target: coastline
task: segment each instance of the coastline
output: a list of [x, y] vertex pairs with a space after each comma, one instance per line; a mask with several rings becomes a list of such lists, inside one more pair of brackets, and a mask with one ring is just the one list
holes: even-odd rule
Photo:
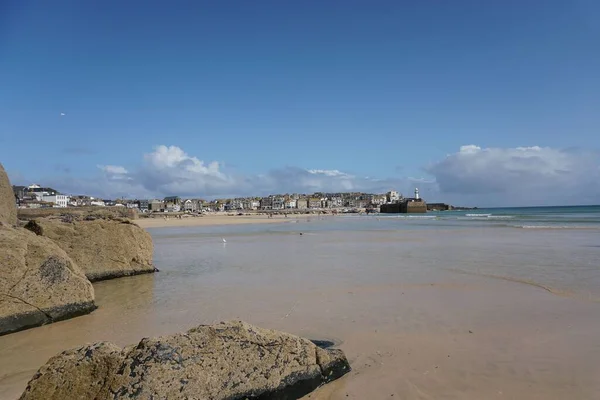
[[[324, 218], [332, 222], [308, 233], [311, 228], [294, 224], [325, 217], [315, 215], [273, 216], [259, 215], [241, 216], [222, 213], [198, 217], [145, 219], [159, 226], [230, 225], [227, 244], [220, 244], [218, 229], [178, 229], [176, 233], [154, 230], [155, 262], [162, 272], [94, 283], [97, 310], [87, 315], [0, 337], [0, 398], [17, 399], [39, 367], [56, 353], [91, 342], [108, 341], [122, 347], [137, 343], [140, 338], [174, 334], [198, 325], [238, 320], [308, 338], [331, 341], [346, 353], [353, 369], [346, 377], [324, 386], [302, 399], [335, 400], [374, 397], [418, 399], [447, 397], [478, 400], [484, 398], [596, 398], [599, 391], [596, 339], [600, 331], [597, 281], [593, 270], [585, 269], [596, 261], [598, 236], [594, 231], [516, 230], [466, 221], [459, 230], [455, 221], [406, 220], [391, 218]], [[258, 223], [294, 223], [275, 229], [282, 232], [306, 229], [305, 235], [272, 233], [272, 227]], [[576, 246], [579, 250], [576, 258], [568, 251]]]
[[275, 215], [271, 218], [266, 215], [261, 215], [257, 214], [251, 215], [229, 215], [225, 213], [221, 214], [208, 214], [203, 216], [178, 218], [176, 217], [168, 217], [142, 218], [133, 220], [134, 223], [143, 228], [185, 227], [202, 226], [236, 225], [251, 224], [283, 223], [301, 219], [309, 216], [302, 216], [298, 215], [286, 217], [282, 215]]

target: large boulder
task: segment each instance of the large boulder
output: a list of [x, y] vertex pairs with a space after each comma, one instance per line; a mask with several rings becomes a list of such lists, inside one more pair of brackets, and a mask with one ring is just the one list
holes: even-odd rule
[[156, 272], [152, 262], [153, 254], [153, 243], [150, 234], [142, 228], [126, 219], [111, 219], [81, 220], [67, 218], [59, 219], [42, 218], [29, 222], [25, 227], [37, 234], [51, 239], [71, 257], [83, 270], [89, 281], [95, 281], [145, 273]]
[[185, 333], [151, 339], [143, 339], [137, 346], [128, 348], [118, 353], [112, 345], [104, 343], [67, 351], [53, 358], [33, 376], [20, 400], [33, 400], [38, 399], [57, 400], [66, 398], [106, 400], [127, 399], [224, 399], [298, 399], [323, 384], [340, 377], [350, 371], [348, 361], [341, 350], [323, 349], [306, 339], [281, 332], [263, 329], [241, 322], [230, 322], [212, 326], [199, 326]]
[[88, 345], [65, 351], [53, 357], [36, 373], [22, 398], [31, 399], [98, 399], [98, 395], [108, 384], [107, 379], [115, 373], [125, 358], [121, 348], [111, 343], [101, 342], [92, 345]]
[[10, 182], [2, 164], [0, 164], [0, 224], [17, 225], [17, 213], [15, 196]]
[[48, 238], [40, 237], [24, 229], [0, 226], [0, 335], [88, 313], [95, 309], [93, 287], [79, 268], [67, 254]]

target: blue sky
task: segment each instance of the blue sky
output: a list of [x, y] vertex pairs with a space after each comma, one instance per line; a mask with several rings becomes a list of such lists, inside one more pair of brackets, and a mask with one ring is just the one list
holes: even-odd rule
[[206, 197], [312, 190], [388, 190], [393, 187], [406, 193], [417, 185], [429, 199], [483, 205], [569, 203], [600, 203], [600, 73], [600, 3], [593, 1], [378, 1], [219, 1], [109, 1], [58, 1], [0, 1], [0, 158], [14, 183], [49, 183], [66, 192], [114, 196], [160, 196], [170, 194]]

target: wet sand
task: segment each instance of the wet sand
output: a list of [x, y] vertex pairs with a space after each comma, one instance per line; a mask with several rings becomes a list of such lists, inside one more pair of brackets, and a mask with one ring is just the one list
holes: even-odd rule
[[236, 215], [218, 214], [210, 214], [199, 217], [184, 217], [180, 219], [175, 217], [161, 218], [141, 218], [133, 221], [138, 225], [144, 228], [179, 227], [205, 226], [226, 225], [259, 224], [288, 222], [294, 220], [307, 217], [301, 216], [295, 217], [290, 215], [287, 218], [282, 215], [274, 215], [271, 219], [266, 215], [244, 215], [240, 216]]
[[[517, 237], [492, 230], [457, 235], [455, 231], [417, 232], [307, 232], [301, 237], [297, 231], [229, 234], [226, 246], [209, 233], [153, 229], [156, 246], [156, 261], [161, 273], [95, 283], [98, 310], [89, 315], [10, 335], [0, 337], [0, 399], [16, 399], [38, 367], [57, 352], [88, 342], [107, 340], [122, 345], [138, 342], [140, 338], [181, 331], [198, 324], [236, 319], [313, 338], [333, 340], [345, 351], [354, 369], [349, 375], [312, 393], [310, 399], [382, 398], [418, 399], [595, 399], [600, 397], [600, 343], [600, 304], [577, 293], [588, 290], [568, 280], [569, 275], [539, 279], [535, 273], [521, 271], [512, 281], [485, 276], [486, 268], [493, 268], [497, 275], [507, 275], [498, 265], [513, 265], [534, 258], [550, 263], [539, 253], [553, 247], [560, 250], [556, 237], [548, 236], [526, 242], [527, 234]], [[586, 266], [599, 250], [590, 247], [587, 256], [579, 255], [570, 268]], [[558, 295], [528, 283], [522, 276], [558, 290], [569, 287], [568, 295]], [[557, 265], [564, 263], [560, 256], [553, 255]], [[466, 274], [456, 269], [476, 271]]]

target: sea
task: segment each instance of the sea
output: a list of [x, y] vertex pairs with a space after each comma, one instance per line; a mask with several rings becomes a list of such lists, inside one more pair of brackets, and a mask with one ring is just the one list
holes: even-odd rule
[[[226, 269], [228, 261], [235, 265], [242, 265], [250, 260], [258, 248], [257, 257], [271, 254], [270, 261], [318, 265], [323, 273], [333, 264], [362, 261], [365, 265], [392, 260], [405, 260], [405, 268], [426, 280], [447, 271], [512, 280], [538, 286], [553, 292], [597, 300], [600, 296], [600, 206], [582, 206], [499, 208], [430, 212], [423, 214], [386, 214], [322, 216], [309, 215], [277, 224], [236, 225], [150, 229], [157, 245], [157, 263], [159, 267], [172, 257], [173, 250], [186, 254], [196, 245]], [[212, 269], [219, 268], [200, 256], [205, 267]], [[358, 253], [354, 259], [348, 261], [348, 254]], [[221, 246], [217, 250], [210, 246], [215, 242]], [[322, 252], [322, 258], [312, 259]], [[329, 260], [330, 264], [323, 264], [323, 259]], [[298, 257], [297, 251], [302, 251], [302, 256]], [[186, 257], [184, 263], [191, 261]]]
[[354, 371], [350, 375], [319, 390], [311, 399], [382, 398], [430, 399], [480, 399], [497, 398], [530, 399], [600, 399], [600, 268], [600, 206], [500, 208], [435, 212], [420, 215], [384, 214], [305, 215], [283, 219], [281, 223], [159, 228], [148, 229], [154, 240], [156, 273], [94, 283], [98, 309], [92, 314], [0, 337], [0, 398], [17, 398], [32, 375], [51, 356], [67, 348], [106, 339], [124, 347], [146, 337], [180, 332], [197, 325], [235, 319], [312, 338], [331, 340], [346, 352]]
[[530, 229], [600, 229], [600, 205], [588, 205], [586, 206], [557, 206], [535, 207], [490, 208], [465, 211], [442, 211], [429, 213], [425, 216], [442, 221], [458, 221], [466, 223], [504, 227]]

